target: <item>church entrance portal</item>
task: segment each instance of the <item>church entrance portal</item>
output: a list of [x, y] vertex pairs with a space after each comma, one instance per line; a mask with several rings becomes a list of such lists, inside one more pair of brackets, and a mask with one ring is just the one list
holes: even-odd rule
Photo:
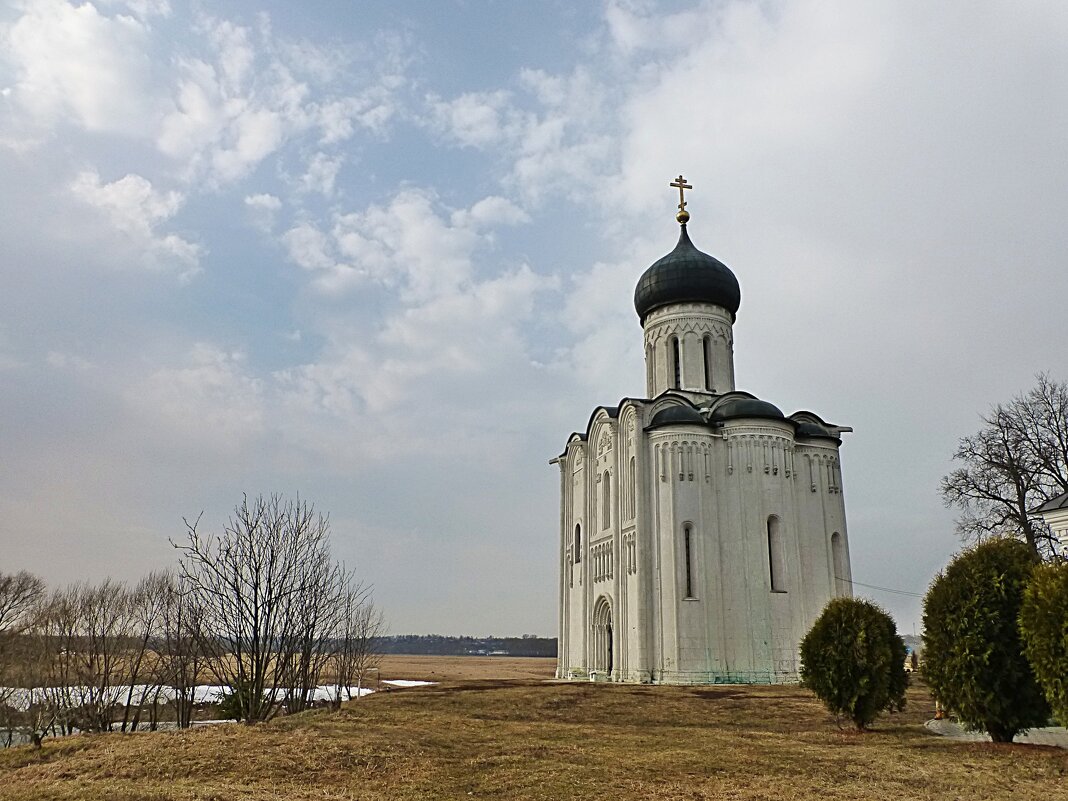
[[592, 645], [592, 670], [610, 676], [613, 669], [613, 624], [611, 608], [608, 599], [603, 596], [596, 602], [593, 618]]

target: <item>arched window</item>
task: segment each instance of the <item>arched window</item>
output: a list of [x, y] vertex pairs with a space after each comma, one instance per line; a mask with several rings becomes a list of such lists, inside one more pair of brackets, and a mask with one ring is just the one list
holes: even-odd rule
[[629, 466], [629, 481], [630, 489], [628, 501], [628, 508], [629, 518], [633, 520], [636, 515], [636, 493], [637, 489], [636, 478], [636, 460], [635, 456], [631, 456]]
[[611, 521], [611, 503], [610, 480], [609, 472], [607, 470], [603, 472], [602, 481], [602, 528], [608, 528]]
[[673, 388], [681, 388], [681, 366], [680, 343], [678, 337], [673, 336], [670, 341], [671, 353], [671, 368], [673, 372]]
[[578, 563], [581, 562], [582, 551], [581, 548], [581, 525], [576, 523], [574, 537], [574, 563]]
[[683, 531], [684, 567], [685, 593], [685, 598], [694, 598], [693, 546], [692, 525], [686, 524]]
[[845, 553], [842, 538], [839, 532], [834, 532], [831, 537], [832, 565], [834, 573], [834, 594], [839, 597], [850, 595], [849, 587], [850, 581], [846, 573]]
[[703, 339], [704, 375], [705, 389], [709, 391], [713, 390], [712, 379], [712, 341], [710, 335], [706, 335]]
[[767, 531], [771, 592], [786, 592], [786, 579], [785, 550], [779, 517], [772, 515], [767, 518]]

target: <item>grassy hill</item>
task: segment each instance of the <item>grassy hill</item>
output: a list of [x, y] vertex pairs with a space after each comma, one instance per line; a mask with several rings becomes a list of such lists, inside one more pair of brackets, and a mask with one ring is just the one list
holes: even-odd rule
[[1045, 801], [1068, 798], [1068, 752], [1060, 749], [952, 742], [929, 734], [921, 727], [934, 708], [924, 689], [912, 688], [907, 712], [880, 720], [871, 734], [844, 732], [807, 691], [794, 686], [675, 688], [478, 680], [377, 694], [349, 704], [339, 712], [315, 711], [252, 728], [232, 725], [177, 732], [81, 736], [48, 742], [39, 753], [27, 747], [0, 752], [0, 797], [14, 801], [26, 799], [406, 799], [443, 798], [794, 799], [1004, 799]]

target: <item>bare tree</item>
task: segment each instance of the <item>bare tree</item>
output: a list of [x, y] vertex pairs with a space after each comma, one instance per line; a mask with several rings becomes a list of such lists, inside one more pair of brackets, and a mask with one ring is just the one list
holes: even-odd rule
[[288, 663], [288, 673], [282, 677], [285, 688], [285, 705], [288, 713], [305, 710], [312, 701], [324, 669], [333, 653], [331, 647], [338, 635], [342, 622], [348, 577], [340, 565], [323, 560], [301, 566], [304, 574], [298, 578], [304, 590], [295, 596], [292, 612], [294, 616], [294, 639], [286, 650], [292, 653], [291, 659], [279, 661]]
[[995, 406], [989, 415], [982, 417], [983, 427], [976, 434], [962, 438], [953, 459], [962, 465], [942, 479], [941, 490], [945, 504], [962, 509], [957, 528], [965, 540], [980, 540], [992, 534], [1009, 534], [1023, 538], [1035, 554], [1041, 557], [1055, 557], [1058, 543], [1043, 520], [1031, 512], [1045, 501], [1068, 491], [1068, 383], [1051, 380], [1047, 374], [1039, 374], [1035, 387], [1006, 404]]
[[300, 673], [301, 643], [304, 635], [314, 637], [304, 619], [314, 605], [310, 599], [316, 597], [324, 604], [328, 598], [316, 596], [316, 587], [322, 576], [315, 565], [330, 565], [328, 520], [299, 498], [295, 502], [273, 495], [249, 500], [246, 495], [220, 536], [202, 534], [195, 523], [187, 523], [187, 543], [175, 546], [180, 550], [180, 575], [187, 584], [201, 615], [209, 667], [220, 682], [236, 690], [241, 717], [247, 724], [267, 720], [278, 713], [289, 688], [285, 682]]
[[343, 692], [348, 699], [352, 699], [351, 687], [357, 687], [356, 698], [360, 698], [370, 672], [378, 668], [381, 658], [381, 638], [385, 632], [384, 615], [376, 608], [371, 593], [371, 588], [354, 582], [348, 587], [345, 597], [343, 623], [334, 654], [335, 692], [333, 701], [335, 708], [340, 707]]
[[12, 574], [0, 573], [0, 707], [9, 708], [11, 697], [21, 685], [11, 673], [25, 657], [25, 644], [21, 641], [37, 620], [41, 600], [45, 594], [45, 585], [41, 579], [25, 571]]
[[126, 645], [122, 665], [125, 669], [124, 683], [126, 687], [121, 731], [137, 731], [142, 712], [147, 705], [150, 713], [150, 729], [155, 730], [158, 720], [158, 704], [163, 691], [164, 680], [159, 667], [159, 654], [151, 646], [158, 643], [172, 579], [168, 573], [153, 572], [141, 580], [127, 596], [130, 638]]
[[[20, 633], [30, 626], [34, 617], [33, 612], [45, 593], [45, 586], [42, 580], [36, 576], [25, 571], [9, 574], [0, 573], [0, 638], [6, 638]], [[5, 640], [0, 639], [0, 648]]]
[[167, 585], [160, 629], [159, 662], [160, 680], [171, 687], [177, 725], [181, 728], [190, 728], [195, 702], [195, 690], [204, 666], [204, 633], [201, 626], [201, 615], [195, 604], [195, 596], [184, 579], [171, 577]]
[[31, 614], [33, 623], [15, 643], [15, 653], [4, 678], [15, 688], [14, 693], [3, 706], [7, 745], [14, 744], [16, 735], [33, 743], [39, 749], [45, 736], [55, 732], [60, 709], [54, 702], [54, 696], [45, 691], [51, 671], [52, 661], [55, 655], [55, 645], [47, 635], [44, 623], [49, 613], [49, 604], [47, 598], [40, 598]]
[[98, 585], [77, 584], [53, 594], [44, 623], [44, 634], [53, 650], [49, 665], [50, 675], [44, 691], [58, 711], [59, 721], [67, 734], [74, 728], [96, 731], [109, 731], [120, 706], [127, 682], [129, 644], [135, 631], [130, 592], [124, 585], [108, 579]]
[[31, 714], [33, 695], [31, 691], [41, 670], [38, 647], [42, 643], [34, 631], [41, 617], [43, 603], [46, 593], [43, 581], [30, 573], [23, 571], [13, 574], [0, 574], [0, 723], [5, 747], [13, 744], [17, 733], [26, 735], [39, 747], [41, 739], [30, 732]]

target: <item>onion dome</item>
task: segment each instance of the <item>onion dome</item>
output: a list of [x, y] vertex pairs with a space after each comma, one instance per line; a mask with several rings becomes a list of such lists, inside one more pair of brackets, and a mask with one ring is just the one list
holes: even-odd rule
[[679, 240], [674, 250], [657, 261], [646, 270], [637, 283], [634, 296], [635, 308], [643, 324], [649, 313], [656, 309], [670, 304], [688, 302], [710, 303], [727, 309], [734, 318], [740, 305], [740, 286], [733, 272], [719, 260], [698, 250], [689, 239], [686, 223], [682, 222]]
[[684, 405], [672, 405], [662, 409], [655, 414], [650, 422], [648, 428], [675, 424], [706, 425], [705, 420], [698, 410], [690, 406]]
[[725, 400], [716, 406], [711, 416], [711, 421], [718, 422], [739, 418], [752, 418], [784, 420], [785, 416], [778, 408], [769, 402], [750, 397], [733, 397]]

